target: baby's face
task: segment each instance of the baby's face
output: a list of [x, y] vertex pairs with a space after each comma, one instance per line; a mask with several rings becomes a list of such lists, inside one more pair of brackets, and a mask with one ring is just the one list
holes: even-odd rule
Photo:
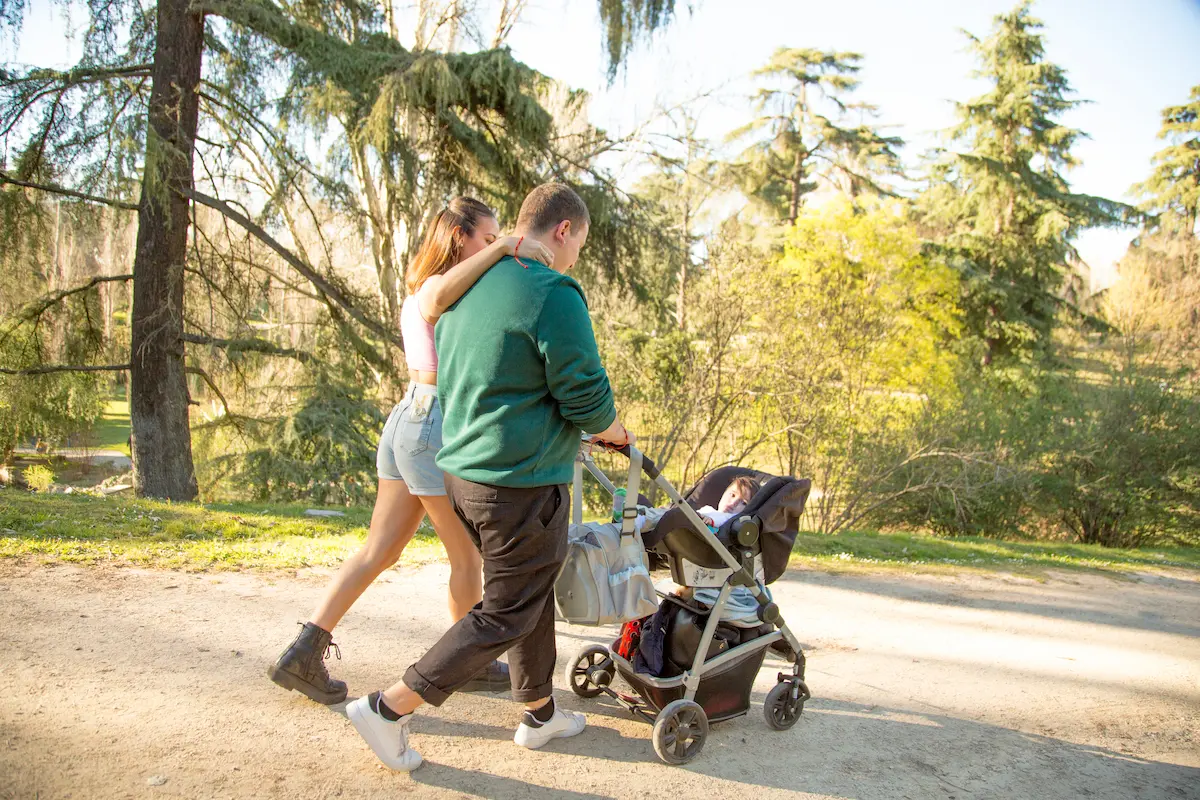
[[731, 484], [725, 491], [718, 505], [718, 510], [727, 513], [735, 513], [745, 508], [747, 502], [740, 489], [736, 484]]

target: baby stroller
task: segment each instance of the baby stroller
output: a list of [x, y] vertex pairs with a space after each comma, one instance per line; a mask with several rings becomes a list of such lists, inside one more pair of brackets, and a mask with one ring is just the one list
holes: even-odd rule
[[[652, 744], [662, 762], [684, 764], [700, 755], [711, 724], [741, 716], [748, 712], [753, 685], [768, 649], [778, 649], [791, 664], [790, 672], [781, 672], [765, 700], [764, 713], [768, 726], [779, 731], [793, 727], [811, 695], [804, 681], [805, 659], [799, 644], [764, 587], [785, 572], [811, 481], [774, 476], [741, 467], [721, 467], [705, 476], [682, 497], [654, 465], [635, 447], [614, 448], [586, 438], [575, 468], [572, 538], [601, 526], [582, 526], [582, 473], [585, 468], [612, 495], [618, 490], [591, 458], [591, 446], [598, 445], [630, 458], [627, 504], [622, 513], [620, 534], [626, 545], [635, 536], [639, 479], [643, 472], [671, 499], [671, 507], [652, 525], [640, 530], [644, 553], [669, 567], [674, 582], [682, 586], [720, 589], [712, 608], [686, 609], [695, 654], [689, 665], [679, 664], [679, 674], [661, 677], [636, 670], [633, 661], [617, 652], [619, 641], [611, 647], [592, 645], [582, 648], [566, 666], [566, 680], [577, 695], [590, 698], [605, 694], [635, 715], [653, 724]], [[605, 624], [624, 620], [620, 615], [597, 619], [593, 598], [602, 579], [586, 577], [570, 556], [554, 589], [559, 616], [577, 624]], [[760, 487], [743, 510], [713, 532], [702, 520], [695, 508], [715, 503], [729, 483], [743, 474], [758, 480]], [[745, 587], [754, 597], [761, 626], [746, 640], [717, 639], [723, 613], [735, 587]], [[635, 691], [632, 695], [611, 688], [617, 675]], [[623, 565], [610, 565], [614, 579], [629, 572]], [[658, 593], [665, 601], [677, 602], [674, 597]]]

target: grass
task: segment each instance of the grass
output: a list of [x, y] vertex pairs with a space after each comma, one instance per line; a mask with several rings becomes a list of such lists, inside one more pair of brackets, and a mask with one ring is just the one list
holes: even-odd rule
[[[0, 489], [0, 558], [28, 557], [43, 561], [77, 563], [105, 563], [191, 570], [284, 569], [337, 566], [365, 540], [370, 518], [370, 509], [340, 509], [346, 517], [322, 518], [304, 516], [305, 506], [238, 504], [175, 504], [116, 496], [103, 498], [62, 495], [40, 496], [14, 489]], [[402, 564], [424, 563], [443, 556], [442, 548], [432, 530], [423, 525], [405, 551]]]
[[851, 532], [832, 535], [801, 533], [797, 538], [791, 563], [808, 564], [825, 569], [898, 568], [932, 571], [948, 569], [1014, 570], [1024, 572], [1048, 568], [1096, 569], [1119, 572], [1126, 572], [1165, 566], [1200, 569], [1200, 549], [1172, 547], [1121, 549], [1054, 541], [1007, 541], [977, 537], [940, 538], [918, 534]]
[[89, 438], [92, 449], [114, 450], [130, 456], [128, 441], [130, 434], [130, 422], [129, 405], [128, 400], [118, 397], [108, 399], [100, 418], [90, 431]]
[[[369, 526], [370, 508], [339, 509], [345, 517], [319, 518], [306, 516], [304, 505], [222, 504], [175, 504], [117, 496], [101, 498], [66, 495], [36, 495], [14, 489], [0, 489], [0, 558], [30, 558], [52, 562], [107, 563], [190, 570], [287, 569], [337, 566], [361, 544]], [[962, 570], [1035, 572], [1049, 568], [1085, 569], [1126, 572], [1166, 566], [1200, 570], [1200, 549], [1158, 548], [1123, 550], [1058, 542], [1004, 541], [972, 537], [944, 539], [912, 534], [856, 532], [829, 536], [803, 533], [798, 536], [791, 563], [831, 571], [852, 570], [957, 571]], [[445, 558], [434, 532], [425, 524], [404, 553], [401, 564], [418, 564]]]

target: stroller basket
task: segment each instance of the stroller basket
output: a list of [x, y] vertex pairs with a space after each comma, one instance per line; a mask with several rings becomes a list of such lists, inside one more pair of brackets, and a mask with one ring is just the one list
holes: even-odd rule
[[[748, 647], [746, 652], [703, 674], [696, 692], [695, 699], [710, 722], [721, 722], [748, 713], [753, 685], [767, 650], [762, 647]], [[627, 660], [613, 652], [612, 656], [617, 672], [655, 712], [659, 712], [673, 702], [686, 699], [685, 674], [669, 678], [656, 678], [636, 671]]]
[[[668, 764], [685, 764], [699, 754], [707, 737], [709, 723], [728, 720], [748, 713], [754, 684], [769, 648], [778, 649], [791, 664], [767, 695], [763, 710], [769, 727], [783, 731], [795, 725], [810, 694], [804, 680], [805, 659], [800, 646], [765, 587], [785, 570], [798, 519], [808, 495], [809, 482], [757, 473], [767, 479], [743, 511], [714, 531], [704, 524], [696, 510], [715, 489], [717, 498], [733, 473], [753, 472], [739, 468], [719, 468], [682, 497], [657, 468], [634, 447], [609, 448], [631, 459], [626, 497], [637, 498], [642, 472], [669, 496], [673, 506], [659, 520], [657, 530], [642, 540], [633, 535], [637, 508], [625, 506], [618, 535], [622, 543], [635, 540], [666, 559], [677, 581], [687, 586], [720, 588], [717, 598], [708, 611], [691, 664], [674, 663], [683, 673], [666, 678], [636, 671], [629, 659], [602, 645], [587, 645], [567, 664], [566, 679], [574, 692], [583, 697], [610, 696], [635, 715], [654, 723], [653, 742], [657, 755]], [[555, 591], [561, 616], [579, 624], [597, 624], [597, 620], [615, 620], [594, 609], [594, 593], [626, 572], [627, 558], [619, 562], [622, 571], [603, 574], [601, 558], [593, 557], [591, 569], [565, 568]], [[758, 605], [757, 616], [767, 631], [715, 655], [710, 648], [735, 588], [744, 597], [752, 596]], [[612, 494], [617, 488], [594, 464], [586, 441], [577, 462], [574, 490], [574, 523], [582, 524], [582, 473], [585, 468]], [[635, 696], [614, 691], [609, 684], [618, 676], [634, 690]], [[632, 617], [617, 613], [615, 621]]]

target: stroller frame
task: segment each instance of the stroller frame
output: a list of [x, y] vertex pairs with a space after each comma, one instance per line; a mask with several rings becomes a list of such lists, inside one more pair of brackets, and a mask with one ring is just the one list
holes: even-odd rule
[[[657, 755], [668, 764], [685, 764], [700, 754], [708, 734], [710, 721], [719, 722], [746, 714], [749, 706], [727, 710], [711, 718], [698, 700], [705, 677], [716, 675], [743, 664], [758, 672], [768, 647], [785, 641], [792, 670], [778, 673], [777, 683], [767, 695], [764, 705], [765, 722], [774, 730], [788, 730], [798, 720], [811, 694], [804, 680], [805, 658], [799, 642], [755, 575], [755, 552], [763, 522], [755, 515], [741, 516], [732, 526], [738, 543], [731, 548], [723, 544], [654, 464], [632, 445], [616, 448], [586, 437], [576, 461], [573, 491], [573, 523], [582, 524], [582, 471], [587, 471], [613, 496], [618, 487], [597, 467], [591, 455], [592, 444], [625, 455], [630, 461], [627, 503], [621, 515], [626, 530], [632, 530], [641, 473], [645, 473], [682, 511], [691, 528], [727, 565], [716, 603], [710, 610], [692, 665], [680, 675], [662, 678], [635, 672], [633, 664], [609, 647], [594, 644], [581, 649], [567, 665], [565, 677], [575, 694], [587, 698], [608, 695], [635, 716], [654, 724], [653, 743]], [[748, 588], [758, 603], [758, 618], [776, 629], [705, 660], [733, 588], [740, 586]], [[610, 684], [617, 673], [637, 692], [632, 695], [614, 690]], [[670, 559], [673, 578], [683, 584], [680, 558], [655, 549]]]

